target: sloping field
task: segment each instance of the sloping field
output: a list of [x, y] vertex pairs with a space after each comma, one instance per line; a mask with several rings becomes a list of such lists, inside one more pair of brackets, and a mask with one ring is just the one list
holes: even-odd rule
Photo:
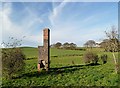
[[[50, 51], [50, 70], [49, 72], [45, 72], [43, 69], [40, 74], [37, 71], [37, 62], [38, 52], [36, 48], [22, 48], [24, 53], [25, 53], [26, 57], [30, 58], [35, 57], [36, 59], [25, 60], [26, 65], [24, 73], [16, 77], [11, 80], [3, 80], [3, 86], [53, 86], [51, 87], [58, 86], [114, 86], [118, 85], [118, 76], [115, 72], [114, 66], [114, 62], [112, 56], [113, 55], [109, 52], [103, 52], [101, 49], [95, 48], [93, 51], [97, 53], [99, 56], [103, 54], [104, 53], [108, 55], [108, 60], [106, 64], [102, 64], [102, 62], [100, 59], [98, 65], [85, 65], [83, 59], [84, 50], [70, 50], [58, 49], [52, 48]], [[115, 53], [117, 58], [118, 58], [118, 54], [116, 53]]]

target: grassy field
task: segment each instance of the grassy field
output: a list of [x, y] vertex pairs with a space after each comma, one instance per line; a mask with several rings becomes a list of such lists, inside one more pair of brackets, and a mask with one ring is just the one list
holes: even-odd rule
[[[92, 65], [85, 65], [83, 59], [83, 54], [86, 52], [83, 50], [70, 50], [58, 49], [52, 48], [50, 51], [50, 70], [49, 72], [45, 72], [43, 69], [40, 74], [37, 71], [37, 65], [38, 49], [34, 48], [22, 48], [22, 49], [25, 54], [27, 58], [31, 58], [35, 57], [36, 59], [25, 60], [26, 65], [24, 73], [23, 73], [19, 76], [16, 77], [11, 80], [3, 80], [3, 86], [42, 86], [53, 86], [51, 87], [58, 86], [117, 86], [118, 84], [118, 74], [115, 73], [114, 64], [113, 57], [112, 59], [112, 54], [109, 52], [103, 52], [103, 50], [94, 48], [94, 52], [96, 52], [99, 56], [103, 54], [103, 53], [108, 55], [108, 61], [106, 64], [102, 64], [102, 62], [100, 59], [99, 62], [100, 65], [90, 66]], [[115, 54], [118, 59], [118, 53], [115, 53]]]

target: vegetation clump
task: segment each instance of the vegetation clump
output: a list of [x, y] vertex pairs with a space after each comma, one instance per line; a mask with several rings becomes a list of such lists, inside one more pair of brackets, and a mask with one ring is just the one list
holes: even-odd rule
[[94, 53], [90, 51], [89, 51], [85, 53], [83, 58], [84, 58], [85, 63], [88, 64], [86, 63], [91, 63], [92, 61], [93, 64], [97, 64], [99, 59], [97, 54]]
[[[20, 72], [24, 69], [25, 63], [24, 62], [25, 56], [20, 48], [16, 47], [18, 44], [18, 42], [14, 41], [16, 42], [8, 43], [4, 43], [4, 47], [5, 45], [6, 47], [2, 49], [2, 67], [3, 77], [5, 77], [7, 79], [12, 79], [12, 77]], [[14, 39], [12, 38], [11, 38], [12, 40]]]
[[101, 59], [103, 63], [103, 64], [107, 63], [107, 57], [109, 57], [105, 54], [103, 54], [102, 56], [101, 54]]

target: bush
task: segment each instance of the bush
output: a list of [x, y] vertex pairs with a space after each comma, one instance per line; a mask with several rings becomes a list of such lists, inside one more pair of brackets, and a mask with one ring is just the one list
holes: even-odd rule
[[103, 64], [107, 63], [107, 57], [109, 57], [105, 54], [103, 54], [102, 56], [101, 54], [101, 59], [103, 63]]
[[25, 65], [24, 60], [25, 56], [22, 52], [20, 48], [8, 48], [6, 49], [2, 49], [2, 64], [3, 76], [6, 78], [11, 79], [13, 75], [14, 75], [22, 71], [23, 70]]
[[4, 41], [2, 44], [5, 48], [2, 49], [2, 67], [3, 77], [7, 78], [5, 79], [10, 79], [15, 75], [18, 73], [22, 72], [23, 69], [24, 71], [25, 62], [24, 64], [25, 55], [23, 54], [21, 49], [16, 47], [21, 45], [20, 41], [21, 42], [23, 40], [18, 41], [20, 40], [14, 39], [14, 37], [9, 37], [10, 41], [9, 39], [9, 42], [5, 43]]
[[98, 60], [99, 60], [98, 55], [94, 53], [89, 51], [90, 52], [86, 52], [84, 55], [84, 60], [86, 64], [88, 63], [92, 63], [91, 62], [95, 64], [97, 64]]

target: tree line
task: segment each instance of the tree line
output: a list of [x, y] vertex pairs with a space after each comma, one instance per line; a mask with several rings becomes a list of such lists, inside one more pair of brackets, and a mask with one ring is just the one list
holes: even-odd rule
[[68, 42], [61, 44], [63, 43], [58, 42], [56, 43], [51, 45], [50, 47], [54, 48], [63, 49], [76, 49], [77, 47], [78, 46], [74, 43], [68, 43]]

